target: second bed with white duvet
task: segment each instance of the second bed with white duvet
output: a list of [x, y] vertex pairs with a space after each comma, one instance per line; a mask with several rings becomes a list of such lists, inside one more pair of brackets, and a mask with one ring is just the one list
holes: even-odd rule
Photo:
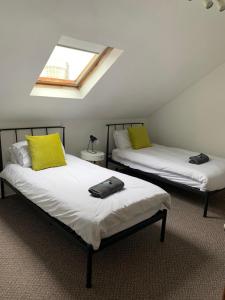
[[154, 144], [151, 147], [135, 150], [131, 148], [123, 149], [114, 149], [112, 152], [112, 156], [113, 160], [131, 168], [136, 169], [149, 173], [154, 174], [171, 181], [199, 189], [201, 191], [216, 191], [225, 188], [225, 159], [213, 156], [210, 156], [210, 161], [201, 165], [189, 164], [189, 157], [199, 154], [188, 150]]

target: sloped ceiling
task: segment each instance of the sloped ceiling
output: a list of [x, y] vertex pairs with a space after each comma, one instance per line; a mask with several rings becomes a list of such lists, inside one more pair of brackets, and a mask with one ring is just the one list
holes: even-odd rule
[[[186, 0], [65, 0], [47, 0], [43, 1], [31, 0], [0, 0], [0, 120], [56, 120], [84, 118], [103, 119], [145, 117], [173, 98], [187, 87], [198, 80], [225, 61], [225, 13], [219, 13], [215, 7], [209, 10], [204, 9], [200, 0], [190, 2]], [[29, 96], [32, 87], [61, 34], [79, 39], [124, 49], [124, 53], [84, 100], [57, 99]]]

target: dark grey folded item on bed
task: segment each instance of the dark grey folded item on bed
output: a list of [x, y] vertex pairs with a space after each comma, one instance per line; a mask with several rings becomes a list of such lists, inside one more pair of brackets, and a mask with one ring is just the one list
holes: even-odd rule
[[117, 178], [113, 176], [106, 180], [96, 185], [89, 188], [89, 192], [95, 197], [101, 198], [105, 198], [106, 197], [123, 189], [124, 185], [124, 182]]
[[205, 163], [209, 161], [209, 158], [206, 154], [202, 153], [198, 154], [200, 155], [193, 156], [189, 158], [189, 163], [196, 164], [201, 164]]

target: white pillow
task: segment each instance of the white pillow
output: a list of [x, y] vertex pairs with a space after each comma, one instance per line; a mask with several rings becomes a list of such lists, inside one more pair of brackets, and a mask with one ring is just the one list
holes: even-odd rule
[[[16, 163], [24, 167], [28, 168], [32, 166], [32, 162], [28, 147], [28, 145], [27, 141], [21, 141], [14, 144], [9, 148], [10, 158], [11, 162]], [[63, 145], [62, 143], [62, 147], [64, 155], [65, 157], [65, 150]]]
[[18, 164], [17, 159], [16, 161], [16, 157], [12, 149], [12, 147], [9, 147], [8, 152], [8, 158], [10, 162], [14, 164]]
[[126, 129], [122, 130], [115, 130], [113, 133], [113, 135], [116, 147], [119, 149], [124, 149], [131, 148], [131, 144], [128, 132], [128, 130]]
[[28, 148], [28, 144], [27, 141], [21, 141], [12, 145], [11, 149], [16, 159], [17, 163], [21, 165], [23, 167], [31, 167], [32, 164], [31, 159]]

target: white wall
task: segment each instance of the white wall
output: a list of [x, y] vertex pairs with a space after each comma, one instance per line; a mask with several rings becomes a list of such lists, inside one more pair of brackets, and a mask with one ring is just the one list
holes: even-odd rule
[[187, 89], [173, 100], [151, 115], [148, 121], [149, 130], [153, 141], [166, 145], [181, 147], [197, 151], [214, 154], [220, 156], [225, 157], [225, 64], [223, 64], [208, 75], [192, 86]]
[[[173, 0], [154, 0], [150, 1], [124, 0], [117, 1], [95, 0], [60, 1], [52, 0], [42, 1], [14, 0], [2, 1], [0, 12], [0, 30], [1, 44], [0, 53], [1, 57], [0, 62], [1, 77], [0, 84], [0, 119], [23, 120], [51, 120], [84, 118], [102, 119], [146, 117], [191, 84], [224, 62], [225, 44], [224, 32], [225, 24], [225, 15], [214, 8], [207, 10], [203, 7], [201, 1]], [[122, 49], [125, 51], [118, 60], [101, 79], [87, 96], [82, 100], [65, 99], [42, 97], [30, 97], [31, 90], [54, 47], [62, 35], [90, 42]]]

